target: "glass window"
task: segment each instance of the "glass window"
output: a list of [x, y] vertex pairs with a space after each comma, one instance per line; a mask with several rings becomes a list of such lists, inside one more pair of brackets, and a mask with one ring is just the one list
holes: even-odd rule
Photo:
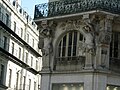
[[36, 82], [34, 80], [34, 90], [36, 90]]
[[3, 36], [3, 47], [6, 51], [7, 47], [7, 37], [5, 36]]
[[31, 90], [31, 79], [29, 79], [29, 90]]
[[13, 70], [9, 69], [9, 77], [8, 86], [11, 87], [11, 81], [12, 75], [12, 71]]
[[21, 48], [19, 46], [19, 59], [21, 59]]
[[36, 59], [36, 70], [38, 70], [38, 61]]
[[14, 43], [12, 41], [12, 54], [14, 54]]
[[26, 87], [25, 83], [26, 85], [26, 76], [23, 76], [23, 90], [25, 90], [25, 85]]
[[23, 36], [23, 29], [21, 27], [21, 39]]
[[9, 26], [9, 16], [6, 12], [6, 25]]
[[17, 72], [16, 75], [16, 90], [18, 90], [19, 78], [19, 72]]
[[71, 31], [73, 32], [70, 32], [63, 36], [63, 37], [60, 41], [58, 45], [58, 52], [57, 57], [72, 57], [77, 56], [77, 53], [78, 45], [77, 45], [79, 41], [84, 41], [84, 39], [83, 35], [76, 31]]
[[0, 84], [3, 84], [4, 76], [4, 65], [1, 64], [0, 67]]
[[16, 32], [16, 22], [14, 20], [14, 32]]
[[31, 68], [33, 65], [33, 57], [31, 55]]
[[27, 34], [27, 43], [29, 43], [29, 34]]
[[25, 63], [28, 63], [28, 53], [26, 52], [25, 54], [26, 58], [25, 59]]

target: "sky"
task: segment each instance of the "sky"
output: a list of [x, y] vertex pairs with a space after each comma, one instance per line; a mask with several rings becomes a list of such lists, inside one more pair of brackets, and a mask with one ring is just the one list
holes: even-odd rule
[[39, 4], [48, 2], [48, 0], [21, 0], [21, 5], [24, 10], [28, 12], [28, 13], [33, 19], [34, 15], [34, 9], [36, 4]]

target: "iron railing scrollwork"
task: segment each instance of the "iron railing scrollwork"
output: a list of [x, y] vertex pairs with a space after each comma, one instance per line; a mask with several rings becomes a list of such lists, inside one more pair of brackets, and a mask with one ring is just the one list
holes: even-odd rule
[[40, 18], [48, 17], [59, 16], [63, 15], [72, 14], [83, 12], [94, 10], [101, 10], [109, 12], [116, 14], [119, 14], [120, 12], [120, 1], [118, 0], [64, 0], [62, 1], [58, 1], [52, 2], [41, 4], [36, 5], [35, 8], [35, 12], [34, 17], [35, 19]]

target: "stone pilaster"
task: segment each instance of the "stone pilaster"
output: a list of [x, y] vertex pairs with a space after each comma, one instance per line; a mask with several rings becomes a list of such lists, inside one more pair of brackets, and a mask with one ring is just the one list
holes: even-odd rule
[[96, 57], [96, 61], [97, 63], [96, 62], [97, 66], [96, 64], [97, 68], [102, 69], [108, 69], [109, 67], [109, 50], [111, 38], [112, 26], [112, 24], [113, 16], [110, 16], [108, 15], [104, 18], [105, 19], [100, 21], [100, 26], [98, 38], [97, 50], [96, 54], [97, 52]]

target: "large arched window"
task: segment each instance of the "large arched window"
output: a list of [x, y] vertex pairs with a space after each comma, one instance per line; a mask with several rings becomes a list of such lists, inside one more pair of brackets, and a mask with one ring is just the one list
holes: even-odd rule
[[81, 46], [79, 44], [80, 42], [84, 42], [85, 40], [84, 36], [79, 32], [77, 31], [71, 31], [69, 32], [64, 35], [63, 36], [58, 43], [56, 51], [56, 64], [59, 65], [64, 65], [65, 63], [65, 65], [69, 63], [70, 64], [78, 64], [79, 61], [77, 60], [82, 60], [84, 57], [84, 53], [82, 53], [82, 50], [80, 55], [80, 50], [79, 48]]

